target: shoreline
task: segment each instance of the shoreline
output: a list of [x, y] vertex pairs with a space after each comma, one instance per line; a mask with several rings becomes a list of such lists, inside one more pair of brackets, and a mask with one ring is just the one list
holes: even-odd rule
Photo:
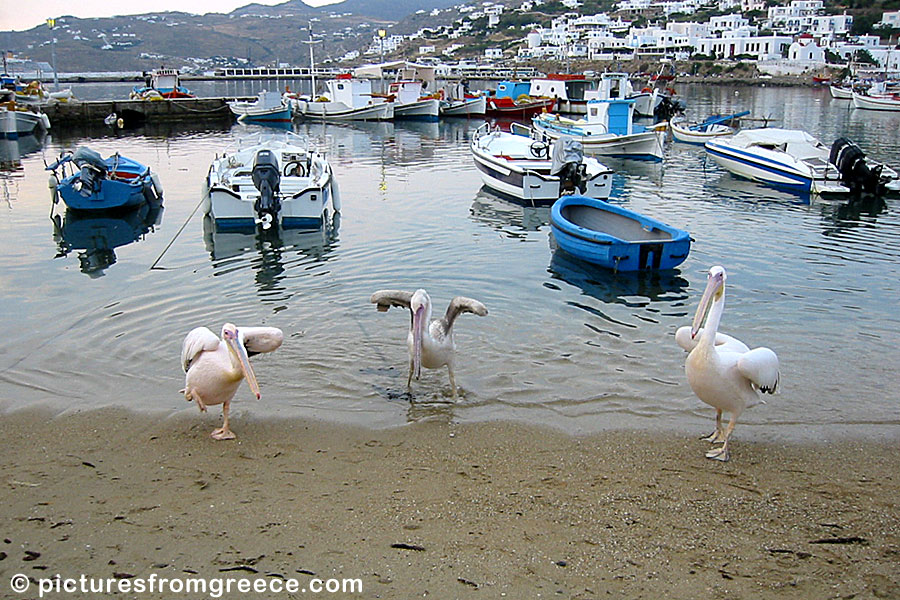
[[690, 597], [819, 598], [855, 595], [897, 598], [900, 593], [900, 457], [895, 443], [847, 439], [834, 443], [773, 443], [734, 438], [730, 463], [705, 460], [706, 444], [692, 436], [644, 431], [615, 431], [575, 436], [556, 430], [507, 422], [460, 424], [426, 421], [395, 428], [374, 430], [301, 419], [262, 419], [245, 413], [235, 424], [236, 442], [214, 442], [208, 434], [221, 421], [218, 413], [139, 414], [122, 408], [100, 408], [54, 416], [47, 409], [23, 408], [0, 413], [0, 444], [6, 457], [1, 480], [8, 498], [0, 515], [5, 538], [0, 547], [0, 589], [7, 590], [12, 574], [112, 577], [223, 577], [360, 578], [364, 592], [344, 597], [381, 598], [490, 596], [592, 598], [613, 594], [630, 597]]

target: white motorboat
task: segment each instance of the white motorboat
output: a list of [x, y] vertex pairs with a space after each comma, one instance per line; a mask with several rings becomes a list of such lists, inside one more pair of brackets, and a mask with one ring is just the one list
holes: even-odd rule
[[861, 109], [885, 111], [900, 111], [900, 95], [893, 94], [877, 95], [863, 95], [853, 91], [852, 96], [853, 107]]
[[394, 105], [383, 97], [373, 96], [371, 80], [359, 79], [348, 75], [339, 75], [337, 79], [326, 81], [326, 93], [317, 99], [292, 97], [289, 98], [295, 113], [303, 118], [342, 121], [354, 120], [373, 121], [392, 120], [394, 116]]
[[422, 96], [422, 81], [407, 80], [392, 82], [389, 86], [389, 95], [394, 95], [394, 119], [412, 119], [437, 121], [440, 113], [440, 99], [436, 96]]
[[283, 228], [317, 228], [322, 225], [329, 201], [334, 212], [340, 212], [340, 195], [331, 167], [323, 154], [311, 148], [305, 139], [289, 132], [279, 135], [268, 135], [242, 140], [237, 147], [216, 158], [211, 164], [207, 178], [208, 193], [206, 211], [221, 229], [245, 229], [261, 225], [264, 230], [279, 225]]
[[599, 199], [608, 198], [611, 192], [613, 172], [594, 158], [583, 155], [580, 143], [572, 138], [564, 138], [551, 145], [546, 142], [527, 136], [529, 130], [523, 126], [512, 127], [518, 134], [491, 129], [490, 124], [484, 123], [473, 135], [470, 147], [475, 164], [479, 171], [484, 185], [499, 194], [534, 205], [552, 203], [566, 193], [578, 193]]
[[281, 94], [277, 92], [263, 91], [258, 93], [256, 101], [232, 101], [227, 104], [234, 115], [241, 121], [269, 125], [289, 125], [291, 121], [291, 106], [283, 99]]
[[818, 194], [845, 194], [855, 191], [879, 192], [897, 185], [897, 173], [888, 167], [866, 161], [864, 154], [857, 145], [844, 138], [837, 140], [830, 149], [805, 131], [773, 128], [744, 130], [729, 138], [710, 141], [705, 144], [706, 151], [721, 166], [735, 175], [796, 192]]
[[470, 117], [475, 116], [482, 117], [486, 114], [487, 104], [487, 97], [483, 95], [467, 97], [461, 99], [445, 100], [440, 102], [440, 116], [451, 116]]
[[562, 136], [571, 136], [581, 141], [587, 153], [592, 154], [661, 160], [663, 156], [663, 147], [667, 128], [665, 123], [649, 128], [633, 123], [634, 99], [611, 98], [600, 100], [592, 100], [587, 103], [587, 119], [573, 120], [556, 114], [546, 113], [534, 117], [533, 122], [535, 129], [548, 139], [554, 140]]

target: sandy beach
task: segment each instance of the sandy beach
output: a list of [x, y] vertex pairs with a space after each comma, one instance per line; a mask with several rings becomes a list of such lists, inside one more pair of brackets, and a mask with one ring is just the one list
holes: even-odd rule
[[[119, 409], [101, 409], [55, 416], [32, 408], [0, 415], [3, 502], [0, 511], [0, 596], [34, 597], [40, 578], [89, 576], [101, 578], [206, 577], [360, 579], [363, 592], [330, 597], [371, 598], [900, 598], [900, 456], [897, 445], [863, 441], [798, 445], [754, 443], [736, 432], [729, 464], [704, 459], [705, 443], [689, 435], [621, 431], [581, 437], [510, 423], [463, 425], [428, 422], [376, 431], [298, 420], [264, 421], [240, 411], [232, 423], [239, 440], [215, 443], [208, 434], [219, 422], [219, 412], [155, 417]], [[8, 587], [14, 573], [31, 577], [31, 593], [15, 596]], [[262, 597], [308, 597], [312, 594], [286, 593]], [[174, 597], [147, 593], [132, 597]]]

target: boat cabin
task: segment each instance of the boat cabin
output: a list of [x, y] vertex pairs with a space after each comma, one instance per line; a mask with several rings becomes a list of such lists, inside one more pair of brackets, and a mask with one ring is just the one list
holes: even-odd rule
[[365, 106], [372, 103], [372, 82], [367, 79], [359, 79], [348, 76], [339, 76], [337, 79], [326, 81], [327, 96], [333, 101], [342, 103], [349, 107], [355, 108]]
[[390, 83], [389, 93], [395, 95], [395, 100], [399, 105], [410, 104], [419, 101], [422, 95], [422, 82], [418, 81], [398, 81]]
[[551, 74], [544, 78], [533, 78], [530, 84], [529, 95], [536, 97], [548, 97], [560, 100], [572, 100], [579, 101], [589, 99], [596, 90], [595, 82], [587, 79], [581, 75]]
[[587, 112], [586, 119], [589, 124], [604, 124], [607, 132], [617, 135], [630, 135], [634, 133], [633, 124], [633, 119], [636, 101], [632, 99], [611, 98], [613, 99], [606, 99], [590, 100], [587, 104]]
[[529, 95], [530, 89], [530, 82], [512, 81], [502, 81], [497, 84], [495, 96], [497, 98], [511, 98], [513, 101], [523, 95]]

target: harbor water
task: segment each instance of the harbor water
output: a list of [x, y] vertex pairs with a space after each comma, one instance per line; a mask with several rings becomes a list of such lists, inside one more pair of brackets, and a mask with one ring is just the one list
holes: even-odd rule
[[[449, 120], [438, 123], [294, 124], [326, 152], [341, 188], [342, 214], [321, 231], [218, 233], [199, 208], [208, 165], [237, 139], [259, 130], [241, 125], [151, 125], [120, 133], [98, 124], [52, 131], [36, 148], [4, 141], [0, 179], [0, 323], [4, 338], [0, 355], [0, 407], [8, 410], [39, 404], [60, 412], [104, 406], [171, 412], [197, 409], [182, 398], [181, 342], [190, 329], [203, 324], [218, 333], [223, 323], [280, 326], [286, 339], [280, 351], [253, 358], [263, 397], [257, 402], [243, 386], [233, 406], [236, 428], [242, 415], [313, 418], [380, 428], [428, 419], [468, 422], [500, 419], [550, 425], [576, 434], [614, 428], [708, 433], [715, 411], [695, 398], [684, 376], [685, 353], [675, 344], [674, 331], [691, 321], [712, 264], [727, 268], [726, 307], [721, 329], [750, 345], [771, 347], [781, 358], [782, 392], [745, 411], [736, 434], [743, 439], [803, 440], [847, 436], [900, 437], [900, 394], [896, 387], [900, 341], [900, 199], [831, 201], [794, 195], [733, 177], [707, 158], [702, 147], [668, 142], [663, 163], [601, 159], [616, 172], [612, 201], [692, 233], [691, 256], [675, 271], [647, 275], [613, 274], [554, 251], [547, 208], [520, 207], [483, 190], [467, 144], [479, 121]], [[827, 89], [709, 86], [693, 85], [680, 88], [689, 119], [748, 110], [780, 127], [802, 128], [828, 144], [842, 135], [854, 140], [872, 157], [900, 166], [900, 114], [855, 110], [829, 97]], [[86, 145], [106, 156], [117, 151], [157, 171], [165, 191], [162, 212], [129, 219], [75, 220], [60, 206], [53, 210], [44, 167], [63, 151]], [[427, 289], [440, 316], [453, 295], [471, 296], [487, 304], [489, 316], [463, 315], [456, 323], [458, 402], [451, 402], [447, 371], [425, 371], [407, 396], [406, 311], [377, 312], [368, 297], [378, 289]], [[228, 89], [210, 89], [200, 95], [229, 95]]]

